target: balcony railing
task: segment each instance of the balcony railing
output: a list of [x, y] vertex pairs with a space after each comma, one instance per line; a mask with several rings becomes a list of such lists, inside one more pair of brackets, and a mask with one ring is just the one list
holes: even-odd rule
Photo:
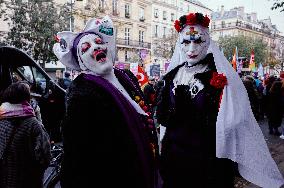
[[118, 39], [116, 40], [117, 44], [117, 45], [121, 45], [137, 48], [145, 48], [150, 49], [151, 47], [151, 43], [138, 41], [132, 40]]
[[264, 34], [270, 35], [274, 35], [273, 32], [273, 31], [268, 30], [261, 28], [262, 29], [258, 28], [257, 28], [249, 24], [244, 23], [240, 22], [228, 22], [228, 23], [216, 25], [212, 25], [211, 27], [212, 31], [217, 30], [228, 28], [228, 29], [231, 28], [235, 28], [237, 27], [246, 29], [255, 31], [260, 32]]

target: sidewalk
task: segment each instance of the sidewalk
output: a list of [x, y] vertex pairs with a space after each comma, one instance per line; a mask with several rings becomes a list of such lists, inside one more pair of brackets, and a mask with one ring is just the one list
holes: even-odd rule
[[[268, 126], [267, 119], [264, 120], [259, 122], [260, 127], [262, 131], [271, 154], [273, 158], [278, 166], [279, 169], [283, 176], [284, 176], [284, 140], [280, 139], [278, 136], [270, 135], [269, 136], [268, 130]], [[235, 186], [237, 188], [258, 188], [260, 187], [255, 185], [251, 183], [250, 183], [243, 179], [237, 179]], [[283, 120], [282, 126], [284, 126], [284, 122]], [[279, 132], [281, 129], [282, 128], [279, 128]]]

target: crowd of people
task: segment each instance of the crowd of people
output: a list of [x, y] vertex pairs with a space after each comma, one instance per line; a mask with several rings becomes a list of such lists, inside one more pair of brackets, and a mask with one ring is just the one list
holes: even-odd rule
[[[166, 74], [159, 80], [150, 77], [146, 86], [141, 90], [137, 78], [129, 71], [117, 69], [113, 66], [115, 58], [115, 30], [112, 20], [107, 16], [101, 19], [94, 18], [88, 21], [84, 29], [78, 33], [66, 31], [57, 34], [58, 42], [54, 46], [53, 50], [58, 59], [68, 68], [82, 72], [72, 82], [68, 72], [56, 82], [66, 90], [66, 110], [62, 125], [64, 156], [62, 163], [60, 183], [63, 188], [98, 186], [136, 188], [176, 188], [191, 187], [206, 188], [210, 187], [233, 188], [235, 176], [240, 176], [257, 185], [266, 188], [277, 188], [284, 184], [283, 178], [270, 154], [257, 122], [268, 117], [269, 133], [284, 139], [284, 131], [279, 131], [282, 122], [284, 105], [284, 80], [271, 75], [263, 81], [255, 76], [246, 76], [241, 79], [233, 69], [215, 43], [211, 40], [208, 27], [210, 19], [200, 13], [190, 13], [175, 20], [175, 28], [178, 33], [174, 54]], [[40, 110], [30, 94], [30, 85], [26, 82], [20, 81], [11, 85], [1, 93], [0, 105], [0, 188], [16, 188], [21, 187], [38, 188], [42, 187], [43, 174], [50, 161], [50, 140], [39, 115], [35, 114]], [[165, 134], [161, 136], [162, 143], [158, 138], [160, 127], [165, 128]]]
[[274, 75], [266, 77], [268, 78], [262, 79], [255, 75], [254, 76], [250, 75], [244, 76], [242, 80], [247, 91], [253, 113], [256, 120], [260, 121], [267, 117], [268, 121], [268, 130], [270, 135], [280, 136], [281, 139], [284, 139], [284, 129], [280, 130], [284, 113], [284, 74], [281, 74], [280, 77]]

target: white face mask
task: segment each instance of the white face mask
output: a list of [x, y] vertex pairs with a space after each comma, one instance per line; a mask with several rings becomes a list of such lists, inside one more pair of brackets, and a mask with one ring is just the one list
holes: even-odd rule
[[210, 41], [209, 33], [208, 28], [203, 27], [198, 25], [194, 25], [192, 26], [186, 26], [182, 31], [179, 38], [181, 45], [181, 55], [183, 62], [187, 61], [189, 65], [193, 65], [197, 63], [201, 60], [204, 59], [207, 54], [207, 51], [209, 47]]
[[101, 76], [109, 74], [112, 70], [113, 69], [112, 56], [110, 52], [109, 50], [108, 52], [108, 44], [104, 43], [102, 38], [95, 34], [89, 34], [84, 36], [83, 36], [78, 43], [77, 52], [79, 58], [79, 62], [83, 64], [83, 67], [80, 65], [83, 70], [87, 69], [95, 73], [96, 74]]

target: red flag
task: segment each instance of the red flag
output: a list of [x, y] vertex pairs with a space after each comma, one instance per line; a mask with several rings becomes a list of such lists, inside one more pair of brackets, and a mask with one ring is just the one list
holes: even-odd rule
[[256, 71], [256, 67], [254, 58], [255, 54], [254, 55], [254, 51], [252, 48], [250, 62], [249, 63], [249, 67], [250, 71], [255, 72]]
[[138, 72], [136, 76], [138, 80], [141, 87], [142, 89], [148, 82], [148, 78], [147, 74], [146, 74], [141, 66], [138, 66]]
[[237, 69], [236, 60], [237, 62], [236, 55], [236, 50], [235, 48], [233, 58], [231, 64], [232, 62], [232, 65], [235, 71]]

